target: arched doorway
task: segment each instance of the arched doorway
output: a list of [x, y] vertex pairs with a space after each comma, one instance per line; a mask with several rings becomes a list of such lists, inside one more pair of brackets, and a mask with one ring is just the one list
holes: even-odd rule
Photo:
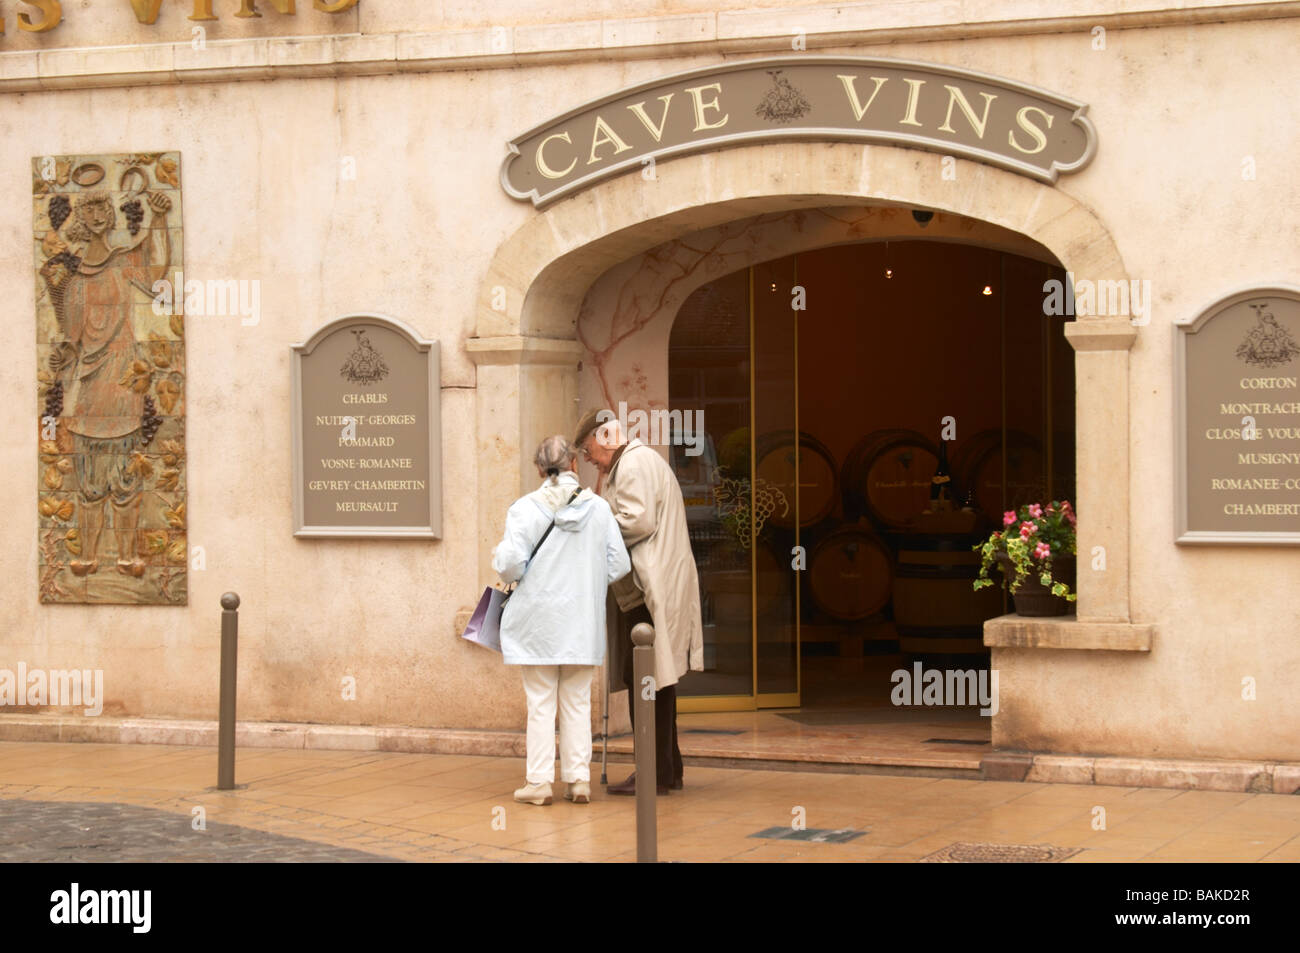
[[[1126, 274], [1113, 242], [1093, 213], [1063, 190], [969, 161], [956, 160], [956, 182], [941, 174], [940, 157], [894, 147], [794, 142], [728, 149], [659, 163], [657, 180], [650, 185], [635, 174], [604, 182], [535, 214], [501, 246], [488, 271], [479, 300], [476, 331], [465, 346], [478, 367], [477, 404], [480, 577], [490, 579], [490, 553], [507, 505], [531, 479], [525, 450], [547, 433], [568, 431], [590, 381], [611, 381], [611, 350], [630, 328], [613, 323], [609, 340], [594, 348], [580, 340], [580, 307], [597, 278], [650, 249], [736, 219], [836, 206], [920, 208], [952, 213], [1046, 248], [1069, 272], [1123, 278]], [[1138, 332], [1127, 320], [1082, 317], [1066, 326], [1066, 336], [1075, 350], [1079, 532], [1081, 552], [1105, 545], [1109, 570], [1080, 579], [1079, 620], [1122, 625], [1128, 622], [1128, 484], [1113, 474], [1127, 474], [1127, 353]], [[1072, 636], [1046, 622], [1016, 628], [1017, 645], [1041, 644], [1068, 647]]]

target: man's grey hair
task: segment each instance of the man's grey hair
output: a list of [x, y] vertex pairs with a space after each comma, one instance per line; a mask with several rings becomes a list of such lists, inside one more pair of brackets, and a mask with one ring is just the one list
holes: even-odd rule
[[543, 440], [537, 450], [534, 460], [538, 468], [549, 476], [555, 476], [559, 473], [568, 469], [576, 454], [575, 450], [563, 435], [554, 435]]

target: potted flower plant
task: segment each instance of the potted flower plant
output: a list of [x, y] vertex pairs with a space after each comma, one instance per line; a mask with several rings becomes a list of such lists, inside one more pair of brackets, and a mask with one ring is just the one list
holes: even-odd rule
[[1077, 599], [1066, 580], [1071, 577], [1076, 555], [1076, 518], [1069, 501], [1053, 501], [1045, 505], [1034, 503], [1004, 513], [1002, 530], [993, 532], [988, 539], [972, 548], [981, 553], [981, 568], [973, 586], [977, 590], [995, 584], [988, 574], [995, 561], [1003, 572], [1003, 583], [1012, 593], [1017, 614], [1029, 616], [1064, 615], [1069, 604]]

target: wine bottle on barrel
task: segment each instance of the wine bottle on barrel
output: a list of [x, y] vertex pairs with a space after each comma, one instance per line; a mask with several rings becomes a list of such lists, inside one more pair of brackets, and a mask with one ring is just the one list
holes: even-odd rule
[[939, 443], [939, 450], [938, 463], [931, 482], [930, 497], [932, 504], [940, 502], [939, 506], [932, 505], [931, 509], [937, 511], [950, 508], [953, 500], [953, 490], [947, 455], [946, 442], [941, 436]]

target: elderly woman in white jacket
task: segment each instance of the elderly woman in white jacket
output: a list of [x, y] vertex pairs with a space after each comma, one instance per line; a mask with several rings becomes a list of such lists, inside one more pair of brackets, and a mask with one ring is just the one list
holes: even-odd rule
[[[590, 802], [590, 764], [592, 752], [590, 693], [594, 668], [603, 662], [606, 644], [606, 587], [630, 572], [630, 559], [608, 503], [589, 489], [581, 489], [576, 472], [576, 453], [563, 436], [552, 436], [540, 444], [534, 462], [545, 479], [540, 488], [514, 502], [507, 514], [504, 538], [494, 550], [493, 567], [505, 583], [520, 581], [504, 610], [499, 630], [505, 664], [521, 665], [528, 710], [526, 786], [514, 792], [515, 800], [538, 805], [552, 804], [557, 706], [559, 714], [561, 778], [567, 785], [566, 797], [577, 804]], [[554, 526], [530, 560], [530, 555], [553, 521]]]

